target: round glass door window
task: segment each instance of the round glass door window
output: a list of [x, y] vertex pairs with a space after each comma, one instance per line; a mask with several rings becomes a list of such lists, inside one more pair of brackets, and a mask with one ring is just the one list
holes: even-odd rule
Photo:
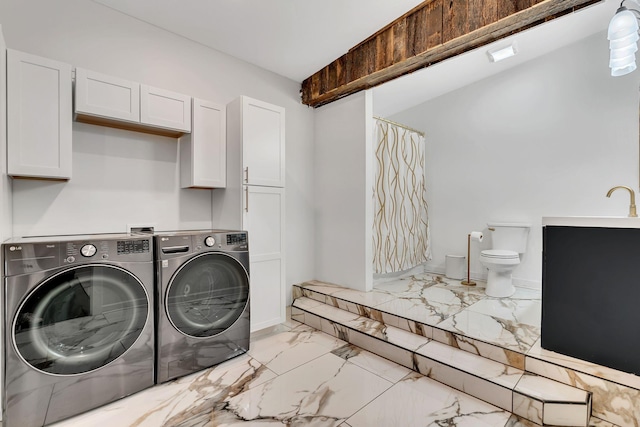
[[125, 353], [135, 342], [142, 332], [147, 320], [149, 308], [148, 296], [141, 282], [130, 273], [117, 267], [102, 265], [86, 265], [66, 270], [45, 280], [30, 293], [20, 307], [13, 323], [13, 340], [17, 351], [26, 362], [38, 370], [49, 374], [70, 375], [85, 373], [105, 366]]
[[165, 304], [168, 317], [175, 328], [182, 333], [191, 337], [202, 338], [214, 336], [228, 329], [242, 314], [248, 302], [249, 290], [249, 279], [246, 271], [238, 261], [227, 255], [219, 253], [207, 253], [191, 259], [180, 268], [171, 280], [167, 290]]

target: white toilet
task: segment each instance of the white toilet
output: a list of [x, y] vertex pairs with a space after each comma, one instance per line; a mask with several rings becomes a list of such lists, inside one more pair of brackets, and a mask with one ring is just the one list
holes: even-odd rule
[[512, 272], [520, 263], [520, 254], [525, 253], [530, 224], [518, 223], [488, 223], [489, 230], [492, 232], [492, 237], [493, 249], [481, 251], [479, 259], [482, 264], [489, 270], [487, 284], [485, 294], [491, 297], [507, 297], [512, 295], [515, 291], [512, 281]]

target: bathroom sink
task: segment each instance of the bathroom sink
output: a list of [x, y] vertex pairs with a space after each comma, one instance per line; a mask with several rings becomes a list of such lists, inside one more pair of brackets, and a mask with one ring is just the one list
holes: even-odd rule
[[566, 217], [542, 217], [542, 226], [558, 226], [581, 227], [592, 227], [615, 228], [640, 228], [640, 218], [626, 217], [603, 217], [581, 216], [570, 216]]

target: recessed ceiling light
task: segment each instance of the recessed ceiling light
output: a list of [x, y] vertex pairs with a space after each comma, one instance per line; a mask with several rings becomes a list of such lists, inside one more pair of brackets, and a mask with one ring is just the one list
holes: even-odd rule
[[487, 53], [491, 62], [497, 62], [516, 55], [518, 53], [517, 44], [514, 40], [513, 42], [506, 46], [504, 46], [487, 51]]

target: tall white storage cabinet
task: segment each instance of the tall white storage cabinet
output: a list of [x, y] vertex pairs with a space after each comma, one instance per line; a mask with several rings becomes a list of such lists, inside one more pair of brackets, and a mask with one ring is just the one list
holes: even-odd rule
[[213, 191], [213, 225], [218, 228], [247, 230], [249, 235], [251, 304], [251, 330], [255, 331], [284, 322], [286, 316], [285, 265], [285, 108], [242, 96], [227, 106], [227, 188]]

